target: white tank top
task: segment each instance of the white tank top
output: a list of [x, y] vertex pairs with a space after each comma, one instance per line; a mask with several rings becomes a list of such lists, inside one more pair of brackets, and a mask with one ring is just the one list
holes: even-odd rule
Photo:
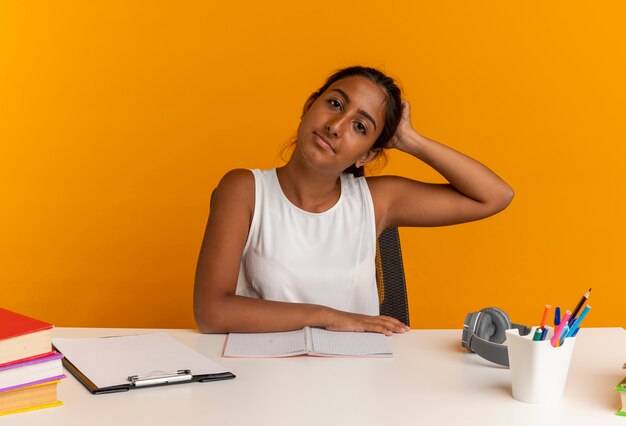
[[282, 192], [275, 169], [267, 170], [254, 169], [253, 173], [255, 180], [255, 204], [253, 217], [241, 261], [236, 294], [245, 296], [277, 301], [318, 304], [344, 311], [373, 315], [379, 315], [379, 309], [375, 267], [376, 237], [373, 203], [365, 177], [356, 178], [350, 174], [341, 174], [341, 194], [337, 203], [325, 212], [313, 213], [305, 211], [292, 204]]

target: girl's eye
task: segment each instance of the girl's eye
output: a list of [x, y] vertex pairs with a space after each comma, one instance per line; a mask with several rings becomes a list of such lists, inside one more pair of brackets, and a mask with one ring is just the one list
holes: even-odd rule
[[342, 105], [341, 104], [338, 100], [334, 99], [330, 99], [328, 102], [332, 108], [340, 109]]
[[356, 121], [355, 126], [358, 132], [363, 133], [361, 134], [366, 134], [366, 127], [363, 123], [359, 122], [357, 122]]

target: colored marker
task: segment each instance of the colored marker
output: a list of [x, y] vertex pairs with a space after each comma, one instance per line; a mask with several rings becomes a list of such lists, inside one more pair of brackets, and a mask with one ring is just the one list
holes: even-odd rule
[[567, 336], [567, 334], [569, 331], [569, 325], [570, 324], [566, 323], [561, 334], [561, 336], [559, 340], [559, 346], [561, 346], [563, 344], [564, 340]]
[[542, 317], [540, 325], [541, 329], [545, 329], [546, 325], [546, 322], [548, 314], [551, 308], [551, 305], [547, 304], [549, 305], [545, 305], [544, 311]]
[[547, 336], [548, 328], [546, 328], [548, 327], [544, 328], [542, 333], [540, 341], [541, 340], [545, 340]]
[[562, 320], [559, 325], [555, 331], [551, 341], [552, 346], [555, 347], [559, 346], [560, 338], [560, 336], [571, 315], [571, 311], [567, 310], [566, 311]]
[[569, 331], [567, 336], [565, 337], [569, 337], [575, 335], [575, 334], [580, 327], [580, 324], [582, 321], [586, 316], [591, 308], [591, 306], [587, 305], [586, 306], [581, 313], [580, 317], [577, 318], [572, 326]]
[[555, 328], [556, 327], [560, 325], [560, 307], [557, 306], [555, 309], [554, 324]]
[[537, 328], [535, 332], [533, 337], [533, 341], [540, 341], [541, 339], [542, 334], [542, 330], [541, 328]]
[[575, 320], [576, 316], [580, 310], [583, 304], [586, 302], [589, 297], [590, 293], [592, 289], [590, 288], [581, 298], [577, 305], [572, 313], [572, 316], [570, 320], [570, 327]]

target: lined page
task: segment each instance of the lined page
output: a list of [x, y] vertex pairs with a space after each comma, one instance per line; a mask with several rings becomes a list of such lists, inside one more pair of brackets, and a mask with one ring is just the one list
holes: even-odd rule
[[303, 329], [294, 331], [269, 333], [229, 333], [223, 355], [225, 357], [277, 357], [298, 355], [306, 353], [305, 333]]
[[392, 357], [393, 355], [383, 334], [366, 332], [338, 332], [330, 331], [319, 328], [311, 328], [313, 347], [312, 355], [333, 356], [377, 357]]

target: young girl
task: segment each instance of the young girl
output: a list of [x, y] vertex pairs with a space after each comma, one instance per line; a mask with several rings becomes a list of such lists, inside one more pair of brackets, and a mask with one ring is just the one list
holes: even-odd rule
[[[376, 239], [387, 227], [448, 225], [485, 218], [504, 209], [512, 200], [513, 190], [487, 167], [463, 154], [420, 135], [411, 125], [409, 103], [401, 99], [400, 91], [392, 79], [374, 68], [350, 67], [333, 74], [320, 89], [312, 94], [304, 105], [293, 154], [285, 166], [270, 170], [232, 170], [224, 176], [215, 191], [196, 273], [194, 300], [195, 318], [200, 331], [206, 333], [287, 331], [312, 326], [338, 331], [369, 331], [387, 334], [404, 332], [409, 329], [397, 319], [379, 315], [375, 268]], [[431, 184], [396, 176], [363, 177], [363, 166], [378, 157], [384, 148], [395, 148], [429, 165], [446, 178], [449, 184]]]

